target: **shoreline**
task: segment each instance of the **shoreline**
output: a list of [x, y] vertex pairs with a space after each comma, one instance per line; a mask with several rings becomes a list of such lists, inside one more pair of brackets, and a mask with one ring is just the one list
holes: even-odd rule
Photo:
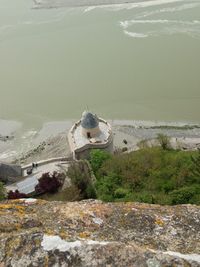
[[77, 1], [71, 0], [59, 0], [61, 1], [55, 0], [33, 0], [35, 9], [45, 8], [49, 9], [52, 8], [71, 7], [91, 7], [106, 6], [121, 5], [130, 4], [134, 4], [152, 1], [153, 0], [97, 0], [99, 1], [93, 0], [75, 0]]
[[[0, 151], [0, 162], [25, 164], [36, 161], [42, 160], [53, 157], [65, 157], [69, 155], [70, 151], [67, 138], [67, 134], [75, 120], [69, 120], [65, 121], [57, 121], [45, 123], [38, 129], [28, 129], [21, 127], [15, 122], [3, 122], [3, 127], [0, 126]], [[114, 145], [116, 149], [122, 149], [127, 146], [128, 151], [136, 150], [138, 148], [137, 144], [141, 141], [144, 140], [154, 141], [157, 136], [160, 133], [164, 134], [170, 137], [174, 147], [179, 146], [186, 150], [193, 150], [200, 146], [200, 123], [168, 122], [127, 120], [108, 120], [112, 127], [114, 136]], [[127, 140], [127, 145], [124, 144], [123, 140]], [[6, 132], [6, 136], [2, 135]], [[9, 127], [5, 128], [7, 124]]]

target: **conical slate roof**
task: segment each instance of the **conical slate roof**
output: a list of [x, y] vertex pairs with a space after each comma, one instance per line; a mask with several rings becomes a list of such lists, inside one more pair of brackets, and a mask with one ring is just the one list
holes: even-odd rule
[[94, 114], [90, 113], [92, 112], [86, 112], [86, 111], [82, 114], [81, 125], [82, 127], [86, 129], [90, 129], [98, 127], [99, 123], [99, 121], [98, 117]]

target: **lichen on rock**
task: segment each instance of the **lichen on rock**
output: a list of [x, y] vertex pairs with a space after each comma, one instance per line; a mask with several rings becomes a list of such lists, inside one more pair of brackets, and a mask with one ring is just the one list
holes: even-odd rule
[[164, 266], [200, 266], [200, 261], [199, 257], [200, 251], [200, 207], [194, 205], [164, 206], [136, 203], [104, 203], [92, 200], [77, 202], [49, 202], [41, 200], [25, 200], [21, 200], [5, 201], [0, 204], [0, 240], [2, 245], [0, 247], [0, 266], [11, 266], [15, 267], [32, 266], [67, 266], [88, 267], [121, 266], [149, 267]]

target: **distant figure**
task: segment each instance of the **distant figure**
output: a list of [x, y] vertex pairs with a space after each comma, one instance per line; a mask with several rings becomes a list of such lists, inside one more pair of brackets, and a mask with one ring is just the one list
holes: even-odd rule
[[31, 168], [28, 168], [26, 172], [27, 172], [27, 176], [28, 175], [32, 174], [33, 168], [29, 167]]
[[127, 145], [128, 143], [126, 139], [125, 140], [124, 138], [123, 143]]

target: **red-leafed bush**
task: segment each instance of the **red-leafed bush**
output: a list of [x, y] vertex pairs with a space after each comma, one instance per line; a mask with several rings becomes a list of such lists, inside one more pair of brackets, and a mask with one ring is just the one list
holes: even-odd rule
[[44, 173], [40, 179], [39, 178], [39, 183], [36, 185], [35, 190], [37, 194], [50, 193], [54, 193], [58, 191], [58, 189], [61, 185], [61, 183], [59, 179], [59, 175], [55, 172], [52, 174], [48, 173]]
[[13, 199], [26, 198], [29, 196], [25, 195], [27, 194], [21, 193], [17, 190], [13, 191], [9, 191], [7, 197], [9, 199]]

